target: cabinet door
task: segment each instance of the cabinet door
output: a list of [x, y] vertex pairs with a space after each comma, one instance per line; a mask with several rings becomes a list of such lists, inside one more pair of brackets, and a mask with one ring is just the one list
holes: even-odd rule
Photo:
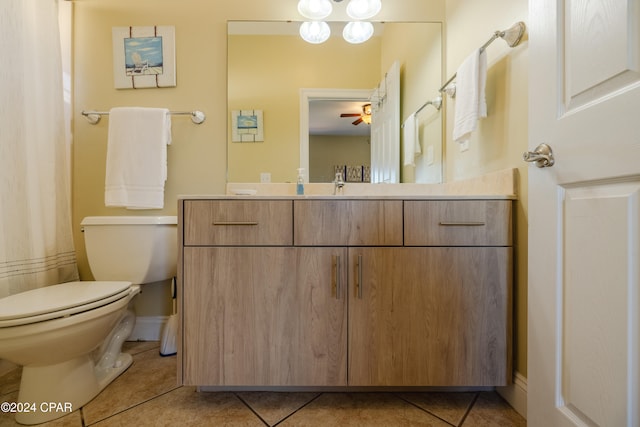
[[350, 248], [349, 253], [349, 282], [352, 286], [349, 293], [349, 384], [357, 386], [482, 386], [505, 385], [510, 377], [511, 365], [511, 247], [421, 247], [417, 248]]
[[184, 383], [194, 385], [250, 386], [346, 385], [346, 268], [337, 267], [346, 264], [346, 248], [327, 248], [229, 247], [185, 247], [184, 252], [184, 307], [189, 307], [184, 312], [183, 339]]

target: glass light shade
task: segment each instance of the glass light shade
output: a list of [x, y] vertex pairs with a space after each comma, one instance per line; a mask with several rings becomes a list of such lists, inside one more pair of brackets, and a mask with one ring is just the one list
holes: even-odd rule
[[343, 31], [343, 38], [348, 42], [353, 44], [357, 44], [362, 43], [366, 41], [373, 35], [374, 31], [373, 25], [369, 22], [356, 21], [347, 23]]
[[325, 42], [329, 38], [330, 34], [330, 29], [329, 25], [325, 22], [319, 21], [313, 21], [309, 22], [303, 22], [300, 27], [300, 35], [306, 42], [314, 44], [319, 44]]
[[331, 14], [332, 10], [332, 4], [330, 0], [300, 0], [298, 4], [298, 12], [303, 16], [309, 19], [314, 20], [320, 20], [325, 18]]
[[381, 9], [381, 0], [350, 0], [346, 10], [348, 15], [353, 19], [360, 20], [368, 19], [376, 15]]

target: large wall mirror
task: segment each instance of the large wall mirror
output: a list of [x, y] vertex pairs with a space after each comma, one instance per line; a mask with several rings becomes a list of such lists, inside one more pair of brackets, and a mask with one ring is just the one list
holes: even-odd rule
[[[400, 66], [400, 115], [402, 122], [428, 101], [436, 98], [442, 81], [442, 23], [395, 22], [376, 23], [374, 36], [366, 42], [356, 45], [347, 43], [341, 36], [343, 23], [331, 23], [332, 35], [326, 42], [316, 45], [305, 42], [298, 36], [300, 22], [261, 22], [233, 21], [228, 23], [228, 182], [295, 182], [297, 170], [301, 163], [301, 154], [309, 156], [307, 176], [311, 182], [331, 182], [337, 167], [349, 168], [349, 181], [367, 180], [366, 172], [370, 159], [370, 136], [366, 120], [359, 120], [370, 100], [360, 94], [371, 92], [384, 80], [386, 71], [396, 60]], [[415, 166], [405, 166], [401, 156], [401, 182], [437, 183], [442, 181], [442, 111], [428, 106], [416, 116], [421, 154], [415, 157]], [[325, 99], [307, 99], [308, 105], [301, 109], [301, 100], [308, 91], [330, 93]], [[301, 132], [308, 132], [308, 155], [301, 146]], [[301, 118], [301, 112], [308, 114], [309, 118]], [[359, 94], [352, 98], [345, 94]], [[242, 133], [253, 134], [243, 138]]]

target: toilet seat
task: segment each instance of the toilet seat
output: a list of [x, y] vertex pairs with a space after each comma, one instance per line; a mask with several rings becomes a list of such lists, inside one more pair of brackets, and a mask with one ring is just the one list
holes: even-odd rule
[[0, 328], [24, 325], [72, 315], [106, 305], [128, 296], [133, 290], [132, 283], [120, 281], [107, 281], [81, 282], [77, 281], [44, 287], [16, 294], [0, 299]]

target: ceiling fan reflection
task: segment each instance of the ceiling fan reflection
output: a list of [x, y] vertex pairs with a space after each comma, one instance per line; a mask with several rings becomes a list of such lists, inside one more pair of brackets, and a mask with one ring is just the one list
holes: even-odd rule
[[362, 106], [362, 113], [344, 113], [340, 114], [340, 117], [359, 117], [351, 123], [356, 126], [363, 122], [367, 124], [371, 124], [371, 104], [367, 103]]

